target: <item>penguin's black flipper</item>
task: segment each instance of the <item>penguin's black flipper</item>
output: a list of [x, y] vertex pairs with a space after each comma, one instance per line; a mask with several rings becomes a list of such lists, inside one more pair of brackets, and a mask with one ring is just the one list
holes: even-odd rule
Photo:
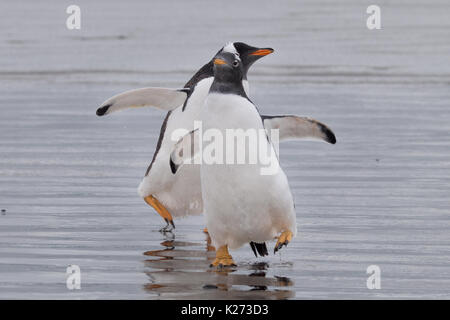
[[254, 253], [257, 258], [259, 253], [260, 256], [267, 256], [268, 254], [266, 243], [257, 243], [252, 241], [252, 242], [249, 243], [251, 248]]

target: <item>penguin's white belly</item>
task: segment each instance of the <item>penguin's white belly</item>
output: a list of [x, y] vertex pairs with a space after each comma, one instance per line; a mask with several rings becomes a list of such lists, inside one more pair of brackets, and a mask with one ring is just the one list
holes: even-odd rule
[[181, 106], [172, 112], [166, 125], [164, 136], [160, 148], [152, 165], [150, 172], [144, 178], [139, 186], [138, 191], [139, 195], [144, 198], [150, 195], [154, 196], [163, 204], [173, 217], [179, 217], [189, 215], [201, 214], [203, 210], [199, 165], [192, 165], [184, 166], [174, 175], [171, 171], [169, 164], [170, 154], [176, 142], [171, 139], [173, 132], [180, 129], [184, 129], [188, 132], [194, 129], [194, 121], [201, 119], [204, 102], [212, 82], [214, 78], [207, 78], [200, 81], [195, 88], [194, 92], [189, 99], [184, 112]]
[[[257, 164], [215, 164], [211, 165], [203, 164], [200, 170], [204, 209], [208, 229], [215, 246], [220, 247], [227, 244], [230, 248], [236, 248], [251, 241], [260, 242], [271, 240], [282, 232], [288, 230], [296, 234], [296, 225], [293, 201], [286, 176], [280, 167], [274, 175], [261, 175], [262, 164], [258, 162]], [[233, 95], [211, 94], [207, 98], [203, 121], [203, 130], [214, 128], [224, 132], [228, 129], [263, 129], [261, 118], [252, 104], [247, 100], [241, 97]]]

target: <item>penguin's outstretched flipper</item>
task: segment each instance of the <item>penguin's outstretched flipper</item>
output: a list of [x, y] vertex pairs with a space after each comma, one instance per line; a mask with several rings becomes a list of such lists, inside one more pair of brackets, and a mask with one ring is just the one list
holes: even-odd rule
[[170, 167], [173, 174], [175, 174], [182, 165], [190, 163], [192, 164], [195, 157], [200, 154], [200, 146], [201, 142], [200, 131], [196, 129], [190, 132], [182, 137], [175, 145], [171, 153], [170, 158]]
[[175, 89], [148, 87], [150, 88], [145, 88], [130, 90], [112, 97], [105, 101], [96, 111], [97, 116], [103, 116], [111, 113], [117, 111], [129, 108], [141, 107], [145, 107], [145, 106], [157, 108], [162, 110], [169, 111], [183, 105], [188, 95], [189, 89], [188, 88], [182, 89]]
[[266, 131], [270, 137], [271, 129], [279, 129], [279, 141], [287, 140], [306, 139], [322, 140], [332, 144], [336, 144], [336, 138], [332, 130], [324, 124], [314, 119], [292, 115], [277, 115], [273, 116], [261, 115]]

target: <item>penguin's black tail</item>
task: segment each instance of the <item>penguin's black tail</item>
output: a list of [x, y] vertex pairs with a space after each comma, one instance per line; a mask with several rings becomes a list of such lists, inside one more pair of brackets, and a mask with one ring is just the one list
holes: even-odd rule
[[249, 243], [251, 248], [253, 251], [256, 257], [258, 257], [258, 253], [261, 256], [267, 256], [268, 254], [266, 243], [256, 243], [252, 241], [252, 242]]

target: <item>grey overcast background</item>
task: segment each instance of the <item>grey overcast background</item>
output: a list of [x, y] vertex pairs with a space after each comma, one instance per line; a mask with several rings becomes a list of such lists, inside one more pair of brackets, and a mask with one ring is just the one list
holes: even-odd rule
[[[245, 298], [291, 299], [330, 298], [425, 298], [450, 299], [450, 4], [448, 0], [414, 1], [262, 1], [78, 1], [1, 1], [0, 6], [0, 208], [6, 210], [0, 214], [0, 298], [106, 299]], [[339, 140], [335, 146], [316, 142], [288, 142], [281, 145], [281, 157], [295, 200], [300, 235], [279, 255], [255, 259], [248, 246], [233, 253], [239, 268], [231, 273], [210, 272], [203, 218], [178, 219], [175, 240], [156, 232], [164, 224], [160, 217], [138, 197], [136, 189], [152, 157], [164, 113], [150, 109], [131, 110], [98, 119], [94, 111], [106, 98], [129, 89], [147, 86], [180, 87], [228, 41], [243, 41], [255, 46], [272, 47], [277, 51], [255, 64], [249, 75], [252, 99], [265, 114], [298, 114], [313, 117], [331, 126]], [[81, 266], [81, 290], [66, 289], [66, 267], [72, 263]], [[81, 30], [66, 29], [66, 9], [71, 3], [81, 6]], [[366, 9], [371, 3], [381, 6], [382, 30], [368, 30]], [[366, 267], [377, 264], [381, 270], [381, 290], [368, 290]]]

